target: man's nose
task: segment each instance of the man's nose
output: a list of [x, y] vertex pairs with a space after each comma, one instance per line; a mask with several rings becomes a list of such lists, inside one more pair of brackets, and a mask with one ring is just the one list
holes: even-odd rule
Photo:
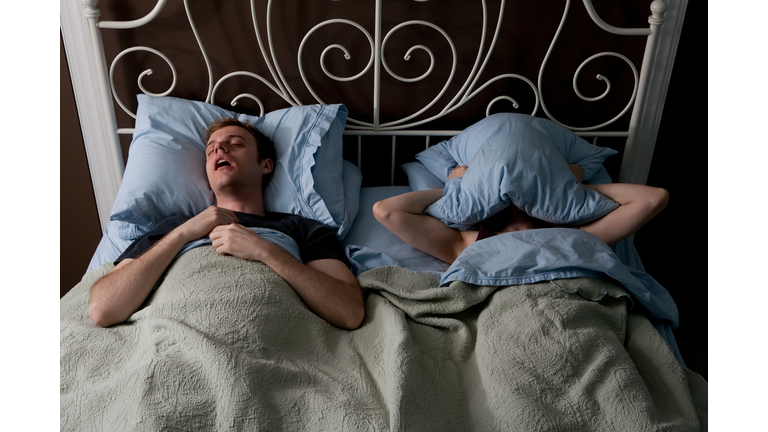
[[227, 151], [226, 147], [221, 143], [216, 143], [214, 148], [214, 152], [217, 153], [221, 152], [226, 153]]

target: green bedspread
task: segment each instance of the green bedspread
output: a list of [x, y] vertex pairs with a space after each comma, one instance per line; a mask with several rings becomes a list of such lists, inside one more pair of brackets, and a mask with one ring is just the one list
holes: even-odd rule
[[597, 279], [574, 279], [506, 287], [480, 287], [457, 282], [441, 289], [435, 276], [394, 267], [372, 270], [357, 278], [366, 290], [366, 317], [359, 330], [339, 330], [310, 312], [290, 286], [263, 264], [218, 255], [209, 247], [201, 247], [183, 254], [172, 266], [148, 304], [125, 323], [106, 329], [95, 326], [86, 315], [90, 285], [112, 267], [109, 263], [92, 272], [61, 300], [61, 431], [155, 431], [164, 430], [323, 431], [544, 430], [553, 431], [706, 430], [708, 385], [700, 376], [681, 367], [654, 328], [641, 314], [629, 313], [620, 287]]

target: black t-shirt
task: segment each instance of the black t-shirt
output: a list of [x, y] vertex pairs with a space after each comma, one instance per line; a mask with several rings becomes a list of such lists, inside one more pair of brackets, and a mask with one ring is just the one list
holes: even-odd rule
[[[321, 259], [336, 259], [344, 262], [350, 268], [350, 263], [345, 255], [344, 250], [333, 229], [315, 220], [291, 214], [267, 212], [265, 217], [248, 213], [234, 212], [240, 224], [246, 227], [256, 227], [273, 229], [285, 233], [295, 240], [298, 245], [303, 263]], [[136, 240], [120, 255], [114, 263], [116, 265], [125, 258], [137, 258], [168, 233], [191, 218], [191, 216], [173, 216], [157, 224], [153, 229]]]

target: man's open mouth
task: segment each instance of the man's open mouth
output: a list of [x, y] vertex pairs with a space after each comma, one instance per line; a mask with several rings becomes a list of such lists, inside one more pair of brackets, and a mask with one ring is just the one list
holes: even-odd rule
[[217, 170], [222, 167], [227, 166], [231, 166], [231, 163], [224, 159], [220, 159], [216, 162], [215, 169]]

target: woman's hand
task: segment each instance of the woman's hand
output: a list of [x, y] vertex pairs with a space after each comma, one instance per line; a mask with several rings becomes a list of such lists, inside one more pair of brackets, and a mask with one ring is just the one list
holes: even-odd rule
[[583, 171], [581, 167], [575, 164], [569, 164], [569, 167], [573, 173], [577, 180], [579, 184], [581, 184], [583, 179]]
[[468, 168], [467, 166], [462, 166], [458, 164], [453, 168], [448, 177], [449, 180], [455, 178], [461, 177], [464, 175]]

